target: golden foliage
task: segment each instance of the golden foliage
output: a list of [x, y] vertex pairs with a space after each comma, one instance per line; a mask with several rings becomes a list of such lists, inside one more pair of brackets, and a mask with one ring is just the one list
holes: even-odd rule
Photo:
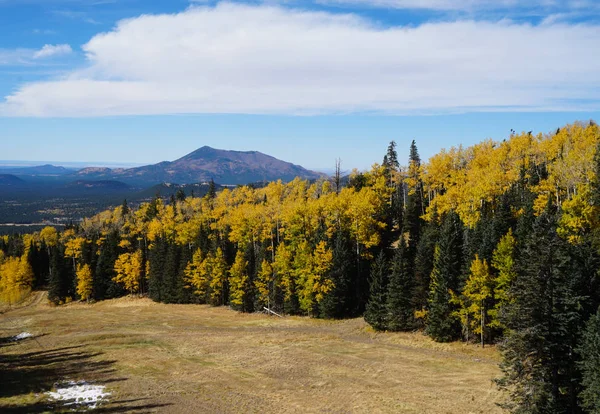
[[92, 272], [90, 266], [87, 264], [77, 266], [76, 276], [77, 282], [76, 290], [81, 300], [89, 300], [92, 294], [93, 285]]
[[115, 262], [114, 268], [116, 275], [113, 279], [116, 283], [121, 284], [131, 294], [139, 293], [142, 275], [142, 254], [140, 250], [133, 253], [125, 253], [120, 255]]

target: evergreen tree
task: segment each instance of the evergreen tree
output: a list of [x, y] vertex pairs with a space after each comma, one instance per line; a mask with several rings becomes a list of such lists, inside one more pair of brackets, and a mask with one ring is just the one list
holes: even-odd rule
[[96, 264], [93, 282], [93, 299], [100, 300], [122, 296], [126, 291], [113, 280], [116, 275], [114, 270], [114, 266], [118, 256], [119, 250], [119, 243], [120, 237], [117, 231], [113, 231], [108, 234], [101, 246]]
[[436, 212], [434, 211], [433, 217], [425, 226], [415, 253], [414, 278], [414, 290], [412, 295], [413, 307], [416, 311], [422, 311], [426, 309], [428, 304], [430, 281], [431, 274], [433, 270], [435, 247], [439, 237], [439, 218]]
[[399, 163], [396, 148], [396, 143], [395, 141], [391, 141], [388, 146], [387, 152], [385, 158], [385, 160], [388, 162], [383, 164], [391, 169], [390, 170], [394, 171], [398, 171], [399, 167]]
[[452, 304], [451, 291], [458, 292], [461, 284], [460, 278], [462, 266], [462, 224], [457, 214], [453, 212], [449, 212], [444, 219], [439, 242], [435, 250], [433, 267], [431, 278], [426, 328], [426, 333], [438, 342], [447, 342], [457, 339], [460, 335], [460, 323], [454, 315], [457, 309], [456, 305]]
[[413, 306], [414, 278], [410, 273], [408, 264], [409, 258], [406, 257], [407, 250], [404, 246], [404, 244], [401, 240], [400, 246], [396, 251], [392, 262], [390, 278], [387, 292], [386, 311], [387, 329], [394, 331], [407, 331], [415, 328], [414, 308]]
[[582, 372], [582, 382], [583, 390], [580, 395], [582, 406], [590, 413], [596, 414], [600, 413], [600, 312], [600, 307], [597, 313], [590, 318], [586, 324], [581, 343], [578, 350], [581, 355], [581, 359], [579, 366]]
[[338, 230], [334, 236], [332, 263], [328, 278], [333, 283], [333, 289], [325, 295], [324, 299], [320, 302], [320, 314], [326, 318], [340, 318], [350, 316], [352, 313], [353, 302], [352, 275], [356, 273], [354, 252], [350, 238], [347, 234], [342, 231]]
[[165, 264], [168, 247], [166, 240], [159, 238], [153, 242], [154, 244], [153, 248], [149, 250], [148, 259], [149, 262], [148, 289], [149, 296], [153, 301], [160, 302], [164, 301], [164, 293], [163, 289], [165, 270]]
[[38, 248], [36, 243], [31, 243], [27, 259], [32, 269], [34, 274], [33, 289], [40, 289], [48, 283], [50, 260], [47, 247], [43, 241]]
[[165, 303], [184, 303], [186, 292], [184, 278], [185, 267], [189, 261], [182, 257], [188, 250], [188, 246], [182, 247], [172, 242], [167, 242], [164, 260], [164, 272], [162, 276], [161, 295], [161, 301]]
[[213, 179], [211, 179], [209, 183], [209, 186], [208, 191], [206, 195], [207, 198], [211, 199], [215, 199], [216, 197], [216, 187], [215, 183]]
[[72, 267], [69, 261], [64, 256], [64, 247], [59, 245], [53, 248], [51, 252], [51, 265], [50, 276], [48, 286], [48, 299], [52, 302], [56, 304], [73, 299], [75, 295], [75, 279]]
[[585, 278], [578, 264], [572, 258], [572, 248], [556, 234], [557, 218], [550, 207], [535, 221], [533, 230], [519, 256], [517, 277], [510, 292], [510, 300], [506, 308], [506, 317], [504, 322], [509, 330], [501, 350], [504, 358], [502, 365], [504, 375], [499, 384], [509, 390], [511, 397], [510, 408], [519, 413], [581, 413], [576, 399], [580, 391], [576, 345], [586, 317], [584, 313], [586, 299]]
[[370, 288], [370, 296], [364, 316], [365, 321], [371, 325], [375, 330], [385, 330], [387, 327], [387, 283], [389, 268], [388, 263], [383, 252], [380, 252], [372, 266]]
[[407, 192], [403, 226], [403, 231], [407, 236], [407, 256], [409, 264], [409, 272], [414, 272], [414, 261], [423, 223], [421, 216], [425, 213], [423, 201], [423, 186], [420, 174], [421, 161], [418, 152], [415, 141], [413, 139], [410, 149], [408, 176], [406, 180]]

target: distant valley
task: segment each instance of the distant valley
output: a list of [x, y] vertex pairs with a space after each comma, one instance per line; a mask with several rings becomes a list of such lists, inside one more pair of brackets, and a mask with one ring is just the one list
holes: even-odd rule
[[187, 194], [203, 195], [208, 191], [209, 181], [214, 181], [217, 187], [248, 184], [279, 180], [290, 181], [297, 177], [312, 180], [319, 178], [322, 174], [256, 151], [227, 151], [205, 146], [172, 162], [166, 161], [156, 164], [130, 168], [89, 167], [81, 169], [68, 168], [48, 164], [37, 166], [0, 166], [0, 231], [14, 231], [15, 226], [1, 228], [3, 224], [46, 223], [58, 224], [74, 221], [120, 203], [125, 199], [134, 204], [158, 196], [168, 198], [180, 190]]

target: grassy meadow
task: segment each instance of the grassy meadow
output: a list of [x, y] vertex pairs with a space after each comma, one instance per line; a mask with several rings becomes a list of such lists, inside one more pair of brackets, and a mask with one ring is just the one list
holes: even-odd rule
[[[492, 347], [484, 349], [463, 343], [438, 344], [419, 333], [376, 333], [361, 319], [328, 321], [297, 317], [278, 318], [261, 314], [241, 314], [225, 308], [191, 305], [166, 305], [139, 298], [124, 298], [91, 304], [73, 303], [59, 307], [48, 306], [44, 293], [36, 292], [27, 305], [2, 312], [0, 316], [0, 409], [3, 413], [33, 412], [68, 412], [73, 408], [51, 401], [44, 393], [63, 381], [84, 381], [104, 385], [111, 395], [108, 401], [98, 406], [93, 412], [230, 413], [276, 413], [289, 412], [346, 413], [500, 413], [497, 403], [503, 399], [492, 381], [499, 373], [497, 351]], [[17, 342], [9, 339], [23, 331], [34, 336]]]

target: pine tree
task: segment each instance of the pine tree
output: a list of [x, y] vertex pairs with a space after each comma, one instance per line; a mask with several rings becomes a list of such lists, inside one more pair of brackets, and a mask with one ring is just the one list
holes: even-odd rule
[[163, 238], [159, 238], [153, 242], [153, 248], [149, 250], [148, 261], [149, 265], [148, 284], [148, 290], [149, 296], [153, 301], [160, 302], [164, 301], [164, 290], [163, 290], [165, 270], [165, 265], [168, 247], [167, 243]]
[[334, 239], [332, 253], [332, 264], [328, 275], [333, 287], [325, 296], [320, 304], [320, 314], [326, 318], [340, 318], [352, 315], [352, 309], [354, 302], [352, 284], [352, 275], [356, 273], [354, 251], [349, 235], [339, 229], [334, 235]]
[[384, 166], [389, 168], [390, 170], [394, 172], [398, 171], [399, 167], [399, 163], [396, 148], [396, 141], [391, 141], [388, 146], [386, 154], [384, 158]]
[[216, 198], [216, 187], [215, 183], [213, 179], [211, 179], [209, 183], [209, 187], [206, 196], [207, 198], [212, 200]]
[[48, 290], [48, 299], [52, 302], [56, 304], [71, 300], [75, 294], [75, 279], [73, 270], [71, 265], [64, 255], [64, 247], [59, 245], [52, 249], [51, 258], [51, 269]]
[[431, 274], [433, 270], [435, 247], [439, 237], [439, 218], [436, 212], [434, 211], [432, 218], [425, 226], [417, 247], [416, 252], [414, 270], [414, 290], [412, 295], [413, 307], [417, 311], [421, 313], [427, 308], [429, 295], [430, 281]]
[[364, 316], [365, 321], [371, 325], [375, 330], [385, 330], [387, 327], [387, 289], [389, 266], [384, 254], [381, 251], [372, 265], [370, 287], [370, 296]]
[[452, 302], [451, 291], [459, 292], [462, 263], [462, 225], [457, 214], [453, 212], [449, 212], [444, 219], [439, 242], [435, 250], [433, 267], [431, 278], [426, 327], [426, 333], [438, 342], [447, 342], [457, 339], [460, 335], [460, 325], [455, 315], [457, 308]]
[[387, 292], [386, 311], [387, 329], [394, 331], [406, 331], [414, 329], [416, 325], [414, 315], [415, 310], [413, 306], [414, 279], [410, 272], [408, 262], [407, 251], [402, 241], [395, 253], [392, 262]]
[[580, 267], [572, 256], [572, 248], [556, 234], [557, 218], [550, 206], [535, 222], [533, 230], [519, 256], [517, 276], [510, 293], [512, 301], [506, 306], [506, 316], [504, 322], [508, 329], [506, 338], [501, 349], [503, 357], [502, 368], [504, 375], [498, 383], [510, 391], [511, 401], [508, 408], [520, 413], [580, 413], [576, 399], [580, 391], [576, 345], [585, 320], [586, 284]]
[[414, 262], [423, 224], [423, 219], [420, 217], [425, 213], [423, 202], [423, 186], [420, 174], [421, 161], [414, 139], [411, 144], [410, 150], [408, 174], [406, 181], [407, 188], [406, 189], [407, 193], [404, 217], [403, 230], [407, 239], [407, 254], [409, 269], [411, 273], [414, 271]]
[[120, 237], [117, 231], [113, 231], [108, 234], [105, 239], [100, 248], [96, 266], [96, 270], [94, 274], [93, 291], [94, 299], [99, 300], [118, 297], [124, 295], [124, 289], [117, 284], [113, 279], [115, 276], [114, 265], [117, 259], [118, 255]]
[[582, 372], [582, 382], [583, 390], [580, 394], [582, 405], [588, 412], [596, 414], [600, 413], [600, 311], [600, 307], [597, 313], [588, 320], [578, 351], [581, 355], [581, 360], [578, 366]]

